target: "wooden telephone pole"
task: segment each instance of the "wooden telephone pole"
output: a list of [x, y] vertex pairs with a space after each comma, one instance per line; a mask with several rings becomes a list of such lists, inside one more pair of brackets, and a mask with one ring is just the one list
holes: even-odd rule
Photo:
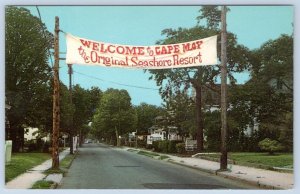
[[227, 137], [227, 86], [227, 64], [227, 57], [226, 50], [227, 42], [226, 21], [226, 6], [222, 6], [221, 19], [222, 28], [221, 37], [221, 151], [220, 166], [220, 170], [227, 170], [227, 143], [226, 145]]
[[[69, 140], [70, 144], [70, 154], [73, 154], [74, 153], [73, 146], [73, 109], [72, 111], [70, 121], [71, 121], [70, 123], [69, 130], [70, 142]], [[72, 68], [72, 64], [68, 64], [68, 68], [69, 80], [69, 88], [70, 102], [71, 106], [73, 105], [72, 100], [72, 75], [73, 71]]]
[[59, 93], [59, 43], [59, 19], [56, 15], [55, 20], [54, 41], [54, 60], [55, 60], [53, 69], [54, 73], [54, 83], [53, 104], [53, 122], [52, 143], [52, 169], [58, 169], [59, 167], [59, 141], [58, 143], [59, 137], [60, 120], [60, 116]]

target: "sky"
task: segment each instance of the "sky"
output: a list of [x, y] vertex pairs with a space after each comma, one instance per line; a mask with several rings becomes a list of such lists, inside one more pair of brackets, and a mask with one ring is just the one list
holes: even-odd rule
[[[48, 31], [53, 32], [54, 26], [55, 16], [60, 17], [60, 29], [73, 35], [93, 40], [117, 44], [134, 45], [153, 45], [159, 40], [164, 39], [160, 32], [167, 28], [173, 28], [177, 29], [178, 27], [189, 28], [196, 25], [196, 18], [199, 14], [200, 6], [38, 6], [41, 16], [42, 21], [46, 24]], [[229, 6], [230, 10], [227, 15], [227, 30], [237, 35], [238, 44], [242, 44], [250, 49], [259, 48], [262, 44], [271, 39], [276, 39], [282, 34], [293, 34], [293, 6]], [[140, 70], [77, 65], [73, 65], [74, 72], [73, 77], [73, 84], [78, 84], [82, 87], [89, 88], [93, 86], [97, 86], [102, 90], [109, 88], [126, 89], [129, 93], [132, 99], [132, 103], [135, 105], [145, 102], [149, 104], [161, 105], [162, 101], [158, 91], [155, 81], [149, 79], [150, 74]], [[67, 66], [64, 61], [60, 61], [60, 78], [64, 84], [68, 85], [68, 73]], [[66, 52], [66, 45], [64, 33], [60, 33], [60, 52]], [[243, 83], [249, 79], [248, 73], [235, 75], [239, 83]], [[33, 15], [38, 16], [38, 14], [36, 6], [24, 6], [30, 10]], [[142, 89], [135, 87], [129, 87], [124, 85], [148, 87], [150, 89]], [[60, 57], [64, 57], [63, 53]]]

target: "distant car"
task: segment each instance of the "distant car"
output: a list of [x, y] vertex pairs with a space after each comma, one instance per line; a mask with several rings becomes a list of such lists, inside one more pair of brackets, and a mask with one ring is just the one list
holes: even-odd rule
[[86, 143], [92, 143], [92, 141], [93, 140], [89, 139], [84, 142]]

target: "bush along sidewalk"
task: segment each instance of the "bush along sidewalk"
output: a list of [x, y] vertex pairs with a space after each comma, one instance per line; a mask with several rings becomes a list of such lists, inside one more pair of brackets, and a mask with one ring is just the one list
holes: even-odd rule
[[35, 183], [34, 184], [31, 189], [54, 189], [57, 187], [61, 180], [66, 174], [71, 166], [74, 159], [76, 158], [77, 154], [78, 153], [73, 154], [70, 154], [66, 156], [60, 162], [60, 168], [57, 170], [49, 169], [43, 172], [47, 175], [43, 180], [38, 181]]

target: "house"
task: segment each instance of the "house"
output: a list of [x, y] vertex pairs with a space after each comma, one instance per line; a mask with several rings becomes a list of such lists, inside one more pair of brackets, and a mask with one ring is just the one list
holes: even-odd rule
[[149, 128], [147, 138], [147, 144], [149, 144], [151, 145], [153, 141], [164, 140], [180, 140], [183, 138], [178, 134], [177, 127], [172, 126], [168, 126], [167, 129], [163, 129], [162, 127], [154, 126], [153, 126]]
[[168, 140], [182, 140], [182, 136], [180, 135], [179, 134], [177, 129], [179, 128], [173, 126], [169, 126], [168, 129]]
[[157, 126], [154, 126], [150, 127], [148, 131], [151, 134], [147, 136], [147, 144], [150, 144], [151, 145], [153, 141], [164, 140], [166, 140], [166, 131], [165, 131], [161, 128], [155, 127]]
[[[25, 141], [36, 140], [40, 136], [39, 129], [37, 128], [27, 127], [26, 129], [25, 127], [24, 140]], [[47, 134], [47, 135], [41, 138], [44, 142], [50, 142], [50, 134]]]

